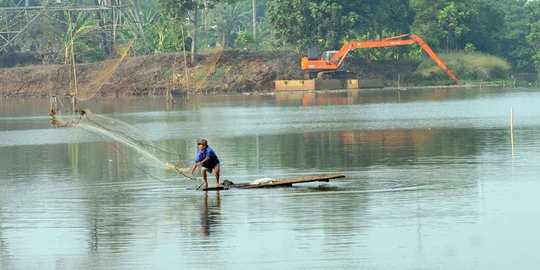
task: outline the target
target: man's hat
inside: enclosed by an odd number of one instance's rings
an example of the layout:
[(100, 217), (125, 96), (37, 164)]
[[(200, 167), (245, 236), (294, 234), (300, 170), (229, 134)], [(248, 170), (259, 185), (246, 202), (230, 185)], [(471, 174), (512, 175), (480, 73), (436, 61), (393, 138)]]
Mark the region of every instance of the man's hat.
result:
[(208, 145), (208, 144), (207, 140), (203, 139), (200, 139), (197, 144), (199, 145), (202, 144), (206, 146)]

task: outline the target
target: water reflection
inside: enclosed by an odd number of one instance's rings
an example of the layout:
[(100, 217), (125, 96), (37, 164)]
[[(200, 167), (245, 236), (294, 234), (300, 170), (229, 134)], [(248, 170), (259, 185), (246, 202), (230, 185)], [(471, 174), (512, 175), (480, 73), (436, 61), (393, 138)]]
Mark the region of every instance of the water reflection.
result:
[(358, 91), (347, 91), (349, 92), (329, 93), (305, 92), (299, 92), (285, 93), (283, 94), (279, 93), (275, 95), (276, 104), (281, 105), (296, 105), (309, 106), (332, 105), (342, 105), (353, 104), (358, 101)]
[[(457, 129), (428, 128), (422, 129), (379, 131), (350, 131), (305, 132), (297, 134), (289, 134), (277, 136), (259, 136), (258, 151), (266, 154), (256, 164), (278, 163), (280, 168), (309, 168), (313, 167), (321, 169), (365, 167), (378, 164), (397, 165), (412, 164), (431, 157), (441, 157), (459, 159), (477, 155), (482, 141), (489, 140), (484, 133), (474, 129)], [(256, 152), (250, 139), (246, 138), (230, 142), (246, 152)], [(288, 153), (283, 155), (277, 153)]]
[(220, 218), (220, 207), (221, 209), (220, 200), (220, 191), (211, 192), (205, 191), (204, 194), (204, 202), (203, 207), (201, 211), (201, 219), (202, 233), (203, 237), (208, 237), (214, 234), (219, 226)]
[(4, 238), (4, 232), (3, 225), (1, 221), (6, 219), (5, 218), (3, 214), (3, 207), (0, 203), (0, 269), (13, 269), (10, 266), (9, 262), (11, 261), (10, 259), (10, 255), (8, 251), (8, 246), (5, 239)]
[[(429, 101), (435, 101), (459, 98), (473, 98), (477, 96), (479, 89), (470, 90), (463, 88), (451, 88), (439, 87), (441, 88), (400, 90), (396, 89), (355, 90), (332, 92), (301, 92), (279, 93), (275, 95), (276, 104), (293, 106), (291, 105), (311, 106), (334, 105), (371, 104), (394, 102)], [(490, 89), (489, 94), (504, 92), (504, 89)]]
[(71, 158), (71, 164), (72, 172), (74, 179), (77, 179), (79, 174), (78, 170), (79, 168), (79, 144), (75, 143), (70, 145), (70, 149), (69, 154)]
[(137, 201), (136, 186), (129, 186), (113, 185), (109, 187), (106, 185), (100, 185), (95, 187), (96, 190), (87, 194), (88, 198), (85, 201), (87, 205), (88, 217), (87, 225), (88, 237), (87, 241), (88, 247), (91, 251), (98, 251), (100, 250), (108, 252), (119, 253), (131, 246), (131, 242), (136, 236), (140, 232), (135, 224), (140, 224), (141, 215), (137, 214), (137, 210), (132, 207)]

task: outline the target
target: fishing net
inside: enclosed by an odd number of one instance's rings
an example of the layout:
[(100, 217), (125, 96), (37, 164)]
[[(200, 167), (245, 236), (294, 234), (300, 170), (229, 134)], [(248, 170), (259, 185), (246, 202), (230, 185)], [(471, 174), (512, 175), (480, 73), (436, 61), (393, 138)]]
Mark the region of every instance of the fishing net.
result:
[[(164, 181), (148, 172), (144, 167), (149, 166), (160, 168), (170, 172), (178, 173), (187, 178), (194, 179), (189, 175), (189, 168), (183, 168), (179, 165), (184, 162), (180, 154), (157, 147), (138, 129), (120, 120), (100, 115), (92, 114), (90, 109), (82, 109), (77, 117), (66, 120), (54, 111), (51, 111), (51, 123), (59, 127), (66, 127), (79, 128), (86, 131), (106, 139), (110, 142), (109, 145), (119, 152), (123, 154), (124, 157), (128, 158), (128, 152), (134, 153), (144, 161), (139, 165), (135, 165), (146, 174), (158, 180)], [(162, 160), (170, 160), (175, 158), (175, 162), (167, 162)]]
[[(208, 80), (219, 79), (220, 74), (217, 73), (218, 66), (224, 50), (223, 46), (216, 46), (212, 51), (203, 54), (203, 59), (195, 65), (191, 67), (186, 66), (188, 65), (184, 61), (182, 66), (178, 64), (178, 59), (175, 57), (175, 64), (174, 68), (175, 72), (172, 79), (172, 83), (175, 88), (182, 88), (190, 94), (196, 94), (204, 90), (208, 90), (209, 87)], [(225, 37), (222, 35), (217, 44), (224, 44)], [(179, 69), (183, 67), (183, 71)]]
[(107, 83), (110, 79), (116, 72), (126, 57), (128, 57), (132, 46), (134, 42), (133, 41), (128, 44), (117, 48), (117, 52), (120, 57), (116, 59), (105, 62), (100, 64), (99, 68), (89, 69), (85, 70), (85, 80), (80, 82), (76, 87), (77, 91), (75, 97), (80, 101), (86, 101), (92, 99), (102, 89), (103, 85)]

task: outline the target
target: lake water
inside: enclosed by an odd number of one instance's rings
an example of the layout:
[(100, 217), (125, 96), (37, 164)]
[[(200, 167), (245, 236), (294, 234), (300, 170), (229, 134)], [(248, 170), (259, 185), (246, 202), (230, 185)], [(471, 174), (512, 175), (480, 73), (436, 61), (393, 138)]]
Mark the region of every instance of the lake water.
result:
[[(0, 100), (0, 269), (501, 269), (537, 269), (540, 259), (540, 89), (422, 89), (403, 91), (361, 91), (345, 93), (299, 94), (267, 96), (201, 97), (167, 106), (163, 98), (93, 100), (81, 105), (91, 108), (94, 117), (107, 116), (133, 125), (131, 136), (149, 140), (159, 149), (178, 153), (180, 157), (156, 151), (158, 159), (190, 167), (196, 152), (196, 138), (206, 138), (221, 160), (222, 178), (241, 183), (264, 177), (285, 178), (330, 173), (346, 173), (346, 178), (324, 183), (307, 183), (288, 188), (242, 190), (238, 189), (207, 193), (194, 190), (202, 179), (190, 180), (156, 166), (136, 153), (110, 139), (76, 127), (59, 128), (49, 125), (49, 100)], [(514, 128), (515, 155), (511, 147), (510, 112), (515, 107)]]

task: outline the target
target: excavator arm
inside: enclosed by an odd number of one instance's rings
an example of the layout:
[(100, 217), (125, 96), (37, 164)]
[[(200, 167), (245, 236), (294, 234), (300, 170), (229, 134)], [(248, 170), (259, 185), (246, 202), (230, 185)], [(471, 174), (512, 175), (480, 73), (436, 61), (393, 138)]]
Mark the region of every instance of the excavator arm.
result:
[(409, 37), (418, 43), (419, 46), (437, 63), (442, 70), (446, 72), (449, 77), (458, 85), (461, 85), (461, 82), (453, 72), (449, 69), (447, 67), (445, 64), (431, 48), (424, 41), (420, 36), (414, 34), (410, 34)]
[(353, 41), (346, 44), (338, 51), (337, 51), (329, 61), (323, 59), (319, 60), (311, 60), (303, 56), (301, 65), (302, 70), (315, 71), (334, 71), (339, 69), (343, 62), (343, 61), (350, 51), (361, 48), (377, 48), (398, 46), (411, 45), (417, 43), (439, 66), (456, 84), (461, 85), (461, 81), (457, 77), (444, 63), (438, 56), (425, 42), (422, 38), (414, 34), (405, 34), (380, 40), (360, 41)]

